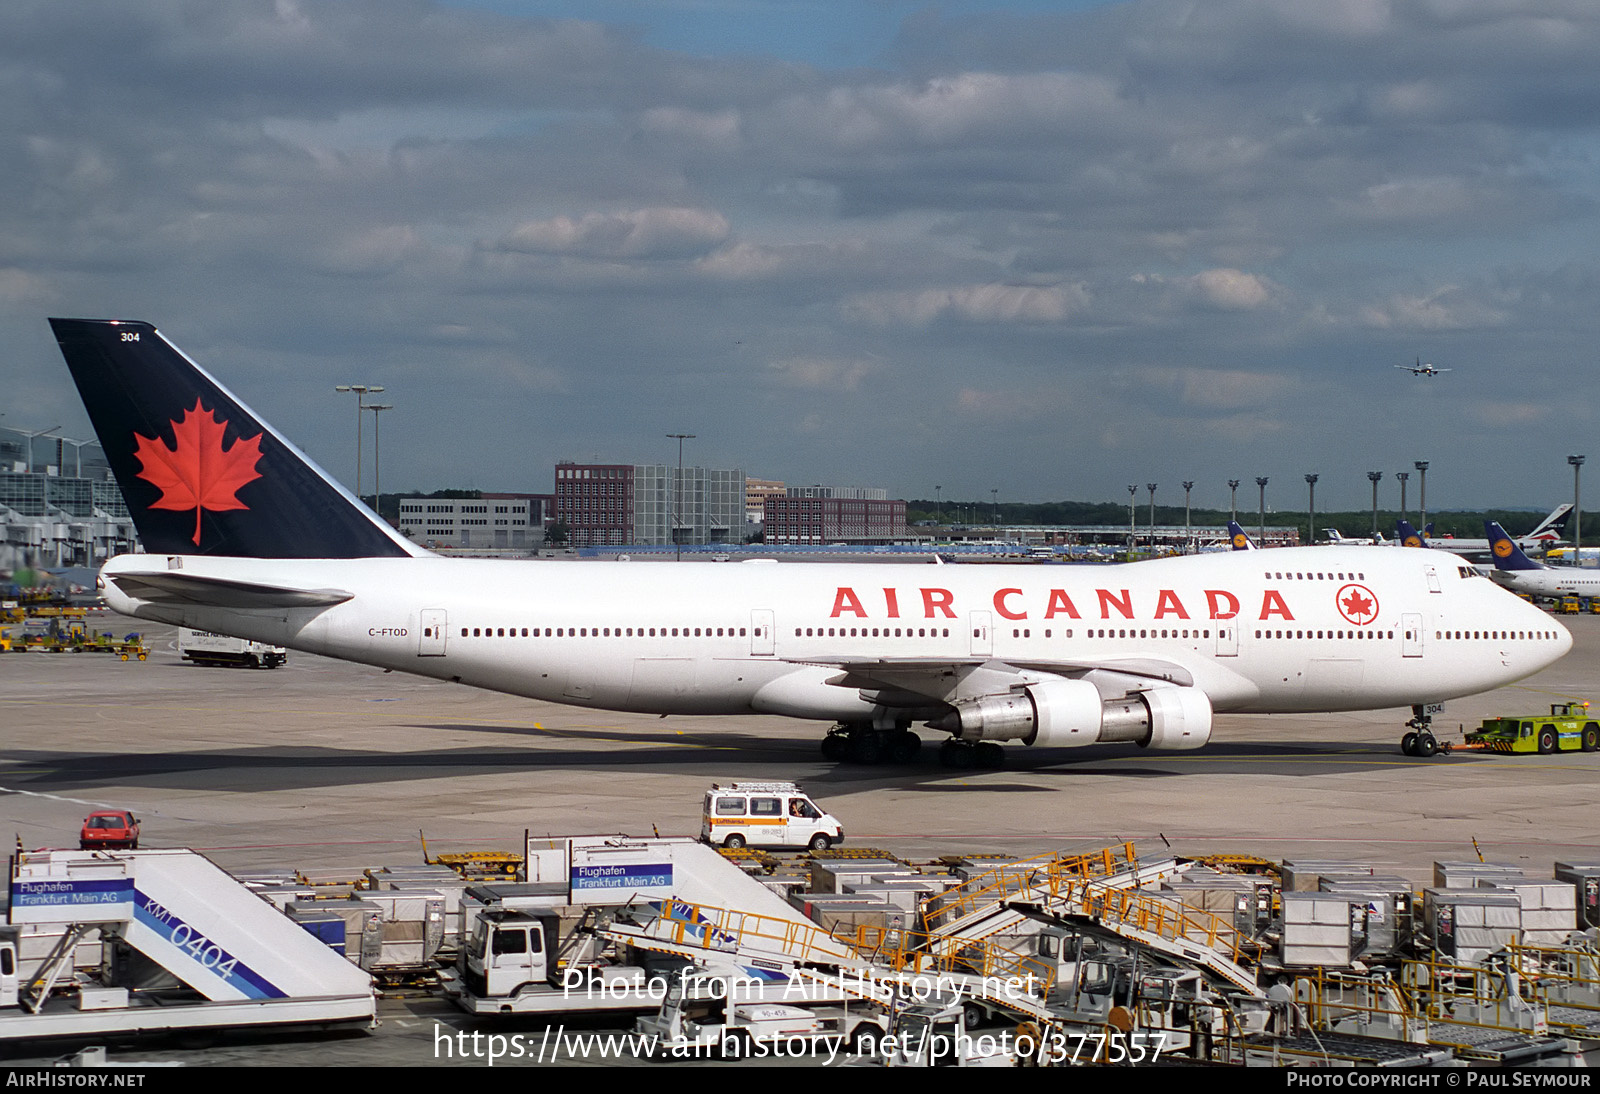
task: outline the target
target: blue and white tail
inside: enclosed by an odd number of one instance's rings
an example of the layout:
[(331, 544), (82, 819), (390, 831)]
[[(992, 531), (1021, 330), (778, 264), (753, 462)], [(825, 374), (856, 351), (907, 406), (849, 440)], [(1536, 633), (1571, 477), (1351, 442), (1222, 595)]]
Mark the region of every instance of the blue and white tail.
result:
[(1496, 569), (1509, 572), (1537, 570), (1546, 568), (1527, 557), (1518, 545), (1496, 521), (1485, 521), (1485, 531), (1494, 563)]
[(1236, 521), (1229, 520), (1228, 529), (1232, 550), (1239, 551), (1256, 550), (1257, 546), (1244, 531)]
[(52, 318), (50, 322), (146, 550), (152, 553), (270, 558), (399, 557), (422, 554), (162, 336), (152, 325), (143, 322)]

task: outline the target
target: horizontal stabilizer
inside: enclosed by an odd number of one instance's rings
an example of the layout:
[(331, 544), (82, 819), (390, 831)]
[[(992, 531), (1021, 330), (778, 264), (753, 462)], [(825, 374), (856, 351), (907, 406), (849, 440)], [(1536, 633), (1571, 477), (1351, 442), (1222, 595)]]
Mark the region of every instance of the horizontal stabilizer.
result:
[(127, 596), (158, 604), (190, 604), (235, 609), (264, 609), (331, 606), (353, 599), (354, 593), (333, 589), (308, 590), (272, 586), (176, 573), (107, 574), (106, 580), (112, 582)]

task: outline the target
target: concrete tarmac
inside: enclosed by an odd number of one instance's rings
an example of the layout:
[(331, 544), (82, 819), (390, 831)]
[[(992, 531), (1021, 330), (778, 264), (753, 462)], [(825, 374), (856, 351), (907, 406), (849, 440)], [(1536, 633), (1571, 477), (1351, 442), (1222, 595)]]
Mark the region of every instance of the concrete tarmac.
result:
[[(94, 806), (128, 807), (141, 816), (145, 846), (189, 846), (227, 867), (349, 868), (420, 862), (419, 829), (433, 850), (518, 849), (525, 834), (697, 835), (701, 797), (712, 782), (754, 778), (798, 780), (845, 825), (848, 847), (879, 847), (917, 860), (955, 851), (989, 850), (1022, 856), (1135, 841), (1141, 854), (1249, 853), (1276, 859), (1349, 858), (1429, 884), (1434, 860), (1486, 858), (1548, 877), (1553, 859), (1600, 856), (1600, 753), (1514, 756), (1462, 752), (1423, 760), (1402, 756), (1397, 745), (1408, 710), (1329, 715), (1219, 716), (1210, 746), (1191, 753), (1161, 753), (1121, 745), (1057, 751), (1008, 748), (1005, 770), (957, 773), (937, 765), (935, 734), (926, 733), (922, 761), (912, 767), (831, 765), (818, 752), (823, 725), (771, 717), (659, 718), (555, 706), (298, 654), (278, 670), (200, 668), (178, 659), (173, 628), (110, 617), (98, 629), (144, 632), (154, 649), (144, 664), (89, 654), (0, 655), (0, 712), (6, 745), (0, 763), (0, 819), (24, 848), (75, 846), (81, 818)], [(1441, 740), (1456, 740), (1488, 715), (1547, 711), (1550, 702), (1600, 697), (1600, 616), (1566, 617), (1576, 647), (1562, 662), (1521, 684), (1450, 703), (1434, 725)], [(373, 1052), (389, 1062), (429, 1063), (419, 1038), (409, 1059)]]

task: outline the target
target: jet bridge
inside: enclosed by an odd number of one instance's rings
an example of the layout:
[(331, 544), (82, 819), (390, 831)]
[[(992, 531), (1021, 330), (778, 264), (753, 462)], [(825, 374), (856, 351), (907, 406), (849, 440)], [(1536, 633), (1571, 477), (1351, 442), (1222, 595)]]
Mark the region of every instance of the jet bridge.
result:
[[(12, 996), (0, 985), (0, 1005), (14, 997), (17, 1009), (0, 1009), (0, 1041), (13, 1038), (249, 1025), (374, 1023), (377, 1005), (369, 976), (198, 853), (187, 850), (102, 852), (50, 851), (20, 854), (14, 859), (10, 889), (10, 940), (0, 934), (0, 948), (15, 943), (17, 928), (29, 925), (60, 934), (61, 941), (36, 970), (21, 977)], [(133, 950), (169, 974), (182, 987), (154, 988), (139, 982), (119, 983), (118, 968), (131, 963), (108, 958), (97, 974), (79, 974), (71, 961), (78, 940), (94, 932), (113, 944), (106, 953)], [(77, 989), (72, 1002), (57, 994), (65, 986)]]

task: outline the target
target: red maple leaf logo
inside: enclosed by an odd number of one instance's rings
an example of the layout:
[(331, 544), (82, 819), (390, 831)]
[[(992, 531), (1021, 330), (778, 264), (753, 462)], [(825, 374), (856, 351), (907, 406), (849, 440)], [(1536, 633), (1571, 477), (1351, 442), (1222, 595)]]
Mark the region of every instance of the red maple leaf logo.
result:
[(204, 411), (198, 397), (195, 407), (171, 423), (176, 447), (168, 447), (164, 440), (136, 434), (137, 446), (134, 454), (143, 468), (137, 475), (162, 490), (162, 497), (149, 508), (181, 511), (195, 509), (194, 544), (200, 545), (201, 510), (220, 511), (249, 509), (235, 497), (237, 489), (262, 476), (254, 470), (261, 458), (260, 433), (250, 439), (239, 438), (225, 450), (221, 440), (228, 424), (211, 411)]
[(1376, 598), (1363, 586), (1356, 584), (1350, 584), (1339, 590), (1338, 601), (1341, 612), (1347, 620), (1358, 625), (1365, 625), (1377, 614)]

